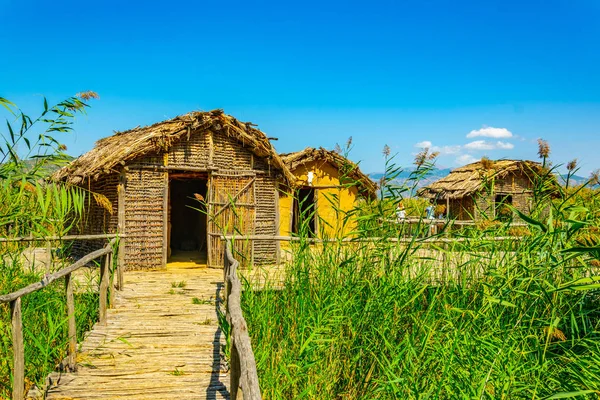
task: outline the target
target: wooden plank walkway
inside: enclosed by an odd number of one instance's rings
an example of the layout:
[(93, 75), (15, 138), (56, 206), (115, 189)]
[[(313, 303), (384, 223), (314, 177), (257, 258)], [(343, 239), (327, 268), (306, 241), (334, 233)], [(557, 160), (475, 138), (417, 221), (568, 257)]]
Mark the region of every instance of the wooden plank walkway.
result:
[(179, 399), (228, 399), (229, 378), (221, 359), (221, 347), (225, 342), (224, 334), (219, 330), (215, 301), (224, 295), (222, 270), (202, 268), (193, 263), (172, 263), (165, 271), (129, 272), (125, 273), (125, 289), (116, 293), (115, 306), (108, 311), (108, 321), (106, 326), (95, 325), (92, 331), (87, 334), (78, 354), (78, 372), (62, 374), (55, 373), (50, 376), (52, 383), (47, 395), (47, 399)]

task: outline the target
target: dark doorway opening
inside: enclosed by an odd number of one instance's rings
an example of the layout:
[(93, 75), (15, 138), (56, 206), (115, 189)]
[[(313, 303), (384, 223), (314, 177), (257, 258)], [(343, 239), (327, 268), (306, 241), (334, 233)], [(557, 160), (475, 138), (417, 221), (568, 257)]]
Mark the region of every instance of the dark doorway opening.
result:
[(513, 202), (511, 195), (504, 195), (500, 194), (495, 196), (495, 207), (496, 219), (503, 221), (508, 221), (512, 220), (513, 215), (511, 207)]
[(304, 230), (307, 237), (312, 238), (316, 237), (316, 198), (315, 189), (309, 187), (297, 190), (294, 200), (292, 226), (292, 233), (297, 234)]
[(191, 261), (205, 263), (207, 256), (207, 226), (206, 203), (208, 184), (207, 178), (200, 178), (196, 175), (189, 176), (185, 174), (171, 174), (170, 179), (169, 208), (169, 261)]

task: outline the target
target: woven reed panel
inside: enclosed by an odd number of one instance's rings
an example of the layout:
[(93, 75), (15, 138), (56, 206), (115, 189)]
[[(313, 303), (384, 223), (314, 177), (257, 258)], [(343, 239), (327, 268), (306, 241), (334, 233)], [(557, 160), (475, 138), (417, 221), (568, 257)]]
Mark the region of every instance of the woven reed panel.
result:
[[(255, 234), (260, 235), (268, 235), (275, 236), (277, 232), (276, 222), (277, 218), (276, 195), (276, 181), (271, 175), (257, 175), (256, 182), (256, 197), (257, 207), (256, 211)], [(253, 246), (254, 264), (258, 265), (275, 263), (277, 256), (277, 242), (274, 240), (255, 240)]]
[(163, 205), (164, 173), (147, 170), (130, 170), (126, 176), (125, 205), (125, 229), (127, 237), (125, 248), (125, 263), (127, 269), (146, 269), (162, 267), (163, 223)]
[[(226, 175), (212, 174), (210, 182), (209, 204), (210, 208), (208, 250), (210, 252), (211, 266), (222, 267), (224, 247), (222, 242), (217, 235), (236, 235), (241, 236), (253, 234), (256, 210), (255, 187), (256, 181), (254, 176), (244, 175), (235, 175), (235, 171), (227, 171)], [(234, 244), (234, 250), (238, 259), (244, 267), (252, 261), (252, 247), (250, 242), (237, 240)], [(234, 205), (230, 205), (233, 199)]]
[(189, 141), (185, 135), (182, 140), (173, 145), (169, 150), (168, 157), (168, 165), (176, 167), (179, 166), (188, 166), (202, 168), (208, 168), (209, 150), (208, 134), (205, 132), (196, 132), (191, 134), (189, 139)]
[(533, 186), (529, 178), (525, 174), (521, 173), (517, 173), (513, 174), (511, 173), (500, 179), (497, 179), (494, 184), (494, 188), (496, 192), (513, 193), (521, 193), (527, 190), (532, 190)]
[(136, 158), (136, 159), (131, 162), (132, 164), (141, 165), (149, 165), (153, 166), (158, 165), (163, 165), (163, 155), (158, 153), (151, 153), (153, 154), (148, 154), (143, 157)]
[[(471, 197), (466, 197), (459, 199), (454, 199), (450, 200), (450, 217), (459, 220), (469, 220), (473, 219), (474, 213), (474, 203)], [(443, 200), (438, 203), (444, 205), (445, 203)]]
[(494, 210), (495, 200), (493, 195), (490, 195), (482, 191), (480, 195), (476, 194), (474, 199), (475, 207), (474, 213), (475, 219), (492, 218), (494, 217)]
[(267, 159), (256, 156), (254, 156), (254, 161), (253, 169), (267, 172), (271, 171), (271, 167)]
[(221, 132), (215, 131), (213, 135), (214, 153), (213, 163), (216, 167), (228, 170), (252, 170), (252, 155), (251, 151), (235, 138), (232, 138)]
[[(118, 214), (117, 216), (118, 202), (117, 187), (119, 178), (117, 173), (102, 175), (98, 180), (90, 182), (89, 186), (81, 185), (92, 192), (87, 194), (86, 199), (86, 205), (83, 218), (75, 234), (93, 234), (116, 233), (118, 222)], [(72, 254), (76, 257), (81, 257), (106, 245), (106, 240), (73, 241)], [(100, 206), (92, 193), (100, 194), (106, 197), (112, 205), (112, 214), (105, 208)]]

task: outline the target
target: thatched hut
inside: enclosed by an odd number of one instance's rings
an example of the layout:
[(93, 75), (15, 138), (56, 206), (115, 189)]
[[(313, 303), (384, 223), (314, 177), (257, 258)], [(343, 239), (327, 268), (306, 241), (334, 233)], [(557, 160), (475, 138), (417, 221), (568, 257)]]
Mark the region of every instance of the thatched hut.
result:
[(338, 153), (321, 148), (307, 148), (301, 151), (293, 153), (281, 154), (283, 161), (295, 178), (295, 185), (293, 189), (282, 190), (279, 201), (280, 213), (280, 234), (285, 236), (298, 233), (299, 227), (299, 215), (307, 215), (306, 221), (309, 234), (315, 237), (332, 236), (349, 231), (353, 225), (351, 221), (344, 221), (345, 214), (354, 207), (357, 201), (362, 198), (375, 198), (376, 186), (372, 180), (362, 172), (357, 165)]
[[(223, 253), (222, 234), (250, 234), (275, 236), (277, 232), (278, 209), (278, 187), (280, 182), (289, 185), (294, 179), (264, 133), (247, 123), (241, 122), (219, 110), (207, 112), (194, 112), (149, 126), (136, 128), (99, 140), (96, 147), (56, 173), (54, 178), (64, 180), (106, 197), (110, 203), (89, 201), (87, 219), (82, 225), (81, 233), (112, 233), (119, 231), (126, 236), (124, 248), (124, 265), (129, 269), (162, 268), (169, 257), (181, 254), (185, 257), (206, 259), (209, 266), (222, 267)], [(278, 243), (273, 240), (239, 241), (237, 247), (247, 260), (259, 264), (275, 262), (278, 254)], [(96, 244), (80, 243), (80, 251), (88, 251)]]
[(519, 160), (501, 160), (495, 161), (483, 159), (451, 171), (449, 175), (420, 190), (418, 195), (428, 198), (433, 199), (440, 209), (452, 219), (465, 220), (480, 219), (511, 218), (512, 214), (506, 205), (510, 205), (522, 212), (527, 213), (530, 209), (533, 192), (535, 177), (542, 173), (542, 165), (536, 162)]

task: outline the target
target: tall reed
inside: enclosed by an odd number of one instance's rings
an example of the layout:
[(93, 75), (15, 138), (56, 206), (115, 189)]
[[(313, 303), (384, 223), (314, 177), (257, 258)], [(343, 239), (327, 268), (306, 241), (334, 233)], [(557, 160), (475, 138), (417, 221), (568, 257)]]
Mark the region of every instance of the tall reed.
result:
[[(31, 118), (10, 101), (0, 96), (0, 104), (6, 115), (0, 146), (0, 235), (4, 237), (29, 236), (42, 239), (48, 236), (64, 236), (76, 225), (83, 214), (86, 193), (80, 189), (49, 181), (47, 176), (57, 167), (63, 165), (68, 159), (65, 153), (66, 147), (60, 143), (58, 135), (71, 131), (74, 116), (85, 111), (91, 93), (83, 93), (50, 106), (44, 98), (42, 113), (36, 118)], [(46, 377), (66, 355), (67, 339), (66, 300), (63, 285), (58, 282), (22, 298), (26, 379), (28, 388), (35, 384), (42, 389)], [(2, 243), (0, 247), (0, 293), (7, 294), (39, 280), (43, 274), (64, 265), (67, 260), (59, 259), (67, 254), (68, 247), (61, 243), (45, 256), (48, 267), (26, 266), (24, 253), (28, 244)], [(10, 310), (8, 304), (0, 304), (0, 398), (9, 398), (11, 389), (12, 350)], [(75, 312), (79, 339), (88, 330), (97, 318), (98, 295), (86, 288), (86, 282), (81, 282), (85, 285), (77, 289), (75, 295)]]
[(303, 240), (292, 244), (293, 257), (286, 267), (282, 282), (268, 281), (261, 290), (251, 290), (253, 283), (249, 282), (242, 301), (257, 361), (261, 386), (265, 399), (372, 399), (444, 399), (467, 398), (490, 399), (597, 398), (600, 393), (600, 252), (597, 245), (583, 242), (590, 237), (589, 229), (598, 226), (597, 209), (588, 209), (584, 194), (594, 197), (596, 207), (598, 194), (572, 190), (549, 196), (547, 190), (547, 175), (536, 182), (536, 203), (529, 215), (517, 214), (529, 226), (527, 235), (516, 241), (502, 242), (491, 240), (488, 232), (474, 230), (468, 234), (460, 233), (467, 241), (441, 245), (426, 245), (418, 234), (407, 244), (387, 240), (406, 235), (400, 228), (381, 229), (381, 221), (387, 217), (386, 196), (394, 197), (394, 190), (384, 191), (378, 203), (360, 206), (350, 217), (362, 219), (352, 237), (380, 237), (374, 242), (329, 242), (315, 245)]

